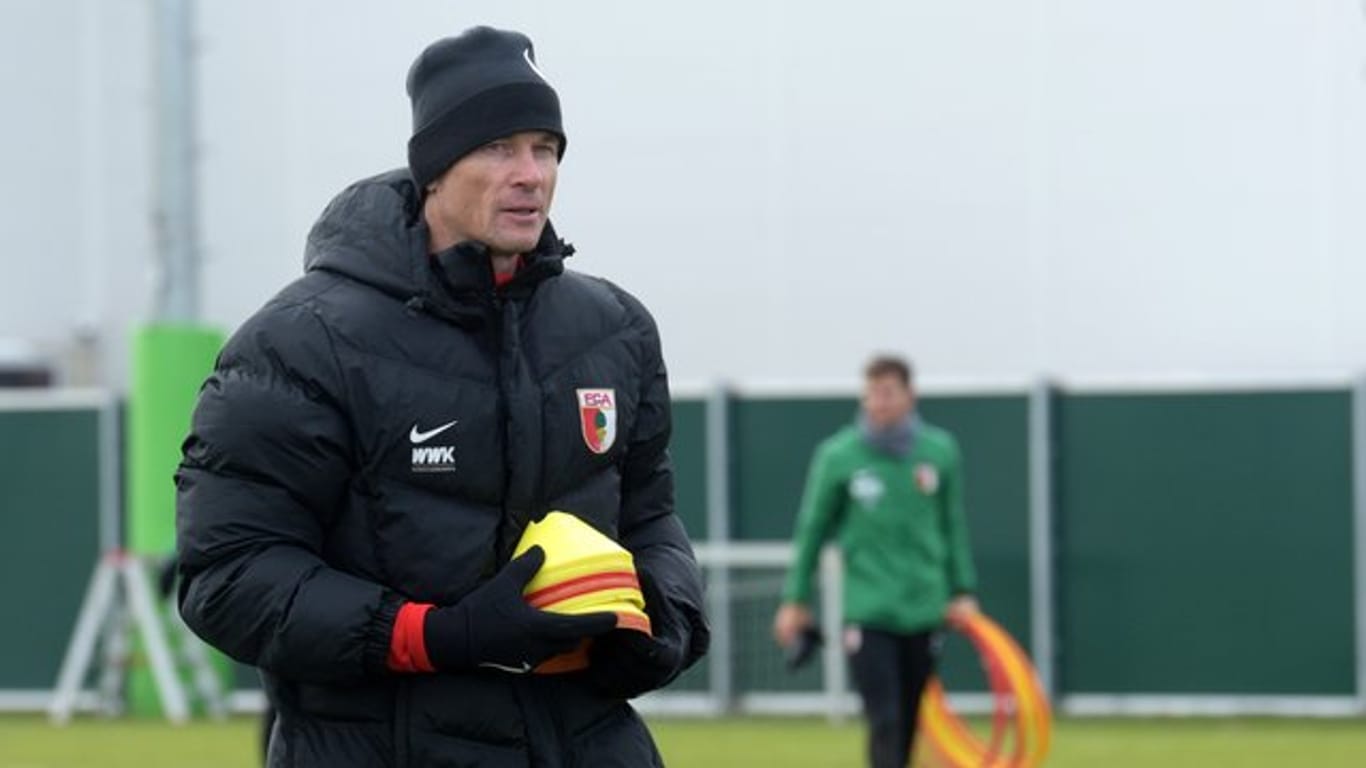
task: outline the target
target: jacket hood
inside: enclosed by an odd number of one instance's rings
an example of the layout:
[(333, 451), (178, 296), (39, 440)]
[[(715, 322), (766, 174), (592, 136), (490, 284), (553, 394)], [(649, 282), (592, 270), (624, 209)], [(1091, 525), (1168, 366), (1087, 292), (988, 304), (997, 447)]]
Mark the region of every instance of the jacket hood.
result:
[(410, 296), (425, 293), (427, 281), (423, 275), (427, 237), (426, 227), (420, 218), (417, 190), (406, 170), (400, 169), (355, 182), (342, 191), (327, 205), (308, 235), (304, 261), (305, 271), (324, 270), (342, 274), (397, 296)]
[[(305, 271), (322, 270), (340, 274), (372, 286), (401, 300), (441, 304), (453, 299), (460, 304), (471, 295), (487, 295), (494, 283), (486, 246), (470, 240), (431, 256), (427, 254), (428, 228), (421, 215), (421, 198), (408, 170), (398, 169), (352, 183), (329, 203), (308, 235), (304, 261)], [(561, 241), (548, 221), (536, 249), (527, 255), (517, 283), (530, 282), (563, 271), (562, 260), (573, 253), (573, 247)]]

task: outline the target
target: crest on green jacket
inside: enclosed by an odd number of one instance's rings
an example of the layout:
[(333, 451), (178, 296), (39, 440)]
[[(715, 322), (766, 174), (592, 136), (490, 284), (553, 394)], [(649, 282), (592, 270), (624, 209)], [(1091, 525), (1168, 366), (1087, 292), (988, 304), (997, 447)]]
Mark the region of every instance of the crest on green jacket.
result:
[(914, 468), (913, 473), (916, 486), (924, 495), (934, 495), (939, 488), (940, 483), (939, 472), (933, 464), (927, 463), (919, 463)]

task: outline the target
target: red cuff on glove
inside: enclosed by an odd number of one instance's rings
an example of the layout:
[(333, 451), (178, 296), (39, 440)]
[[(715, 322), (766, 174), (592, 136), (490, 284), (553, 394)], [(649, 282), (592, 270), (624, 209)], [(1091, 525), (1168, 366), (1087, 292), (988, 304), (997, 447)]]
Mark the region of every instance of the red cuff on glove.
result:
[(430, 604), (407, 602), (401, 606), (394, 622), (386, 665), (393, 671), (407, 673), (419, 672), (428, 673), (435, 671), (426, 651), (424, 634), (426, 613), (434, 607)]

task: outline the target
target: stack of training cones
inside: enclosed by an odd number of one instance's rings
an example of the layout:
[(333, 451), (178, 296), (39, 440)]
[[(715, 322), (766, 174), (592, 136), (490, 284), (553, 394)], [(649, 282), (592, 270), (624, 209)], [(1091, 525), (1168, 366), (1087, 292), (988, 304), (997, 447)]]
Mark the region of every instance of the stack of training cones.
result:
[[(552, 510), (542, 520), (529, 524), (514, 551), (515, 558), (534, 546), (540, 546), (545, 551), (545, 561), (523, 591), (524, 598), (532, 607), (556, 613), (577, 614), (611, 612), (617, 615), (617, 628), (651, 633), (650, 619), (644, 610), (645, 604), (631, 554), (614, 541), (572, 514)], [(573, 651), (547, 660), (535, 668), (536, 673), (552, 674), (583, 669), (588, 665), (588, 649), (592, 642), (589, 638)]]
[(969, 638), (981, 658), (993, 694), (994, 706), (991, 738), (984, 743), (949, 707), (942, 685), (936, 678), (930, 681), (922, 701), (919, 726), (921, 733), (928, 737), (929, 764), (949, 768), (1033, 768), (1041, 764), (1049, 749), (1051, 726), (1050, 709), (1034, 669), (1022, 649), (1001, 627), (981, 613), (949, 625)]

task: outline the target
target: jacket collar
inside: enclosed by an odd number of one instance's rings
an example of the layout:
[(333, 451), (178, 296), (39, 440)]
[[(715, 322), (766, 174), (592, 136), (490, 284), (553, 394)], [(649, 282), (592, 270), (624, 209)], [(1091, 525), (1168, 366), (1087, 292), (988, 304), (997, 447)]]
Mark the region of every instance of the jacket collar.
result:
[[(428, 260), (442, 287), (457, 300), (471, 295), (488, 296), (495, 290), (495, 282), (487, 246), (477, 241), (465, 241), (430, 256)], [(574, 248), (558, 237), (551, 223), (547, 221), (535, 250), (524, 255), (520, 269), (504, 290), (511, 297), (527, 293), (538, 283), (563, 272), (563, 259), (573, 254)]]
[(305, 253), (305, 269), (334, 272), (371, 286), (406, 303), (410, 310), (427, 312), (462, 325), (480, 323), (499, 295), (514, 300), (528, 297), (540, 282), (563, 272), (563, 260), (574, 252), (573, 247), (560, 239), (548, 221), (534, 251), (524, 255), (524, 263), (515, 278), (496, 294), (486, 245), (472, 241), (460, 243), (439, 253), (428, 255), (429, 231), (421, 215), (421, 195), (406, 169), (400, 169), (354, 183), (332, 200), (310, 233)]
[(498, 297), (516, 300), (527, 298), (540, 282), (563, 273), (563, 259), (573, 254), (573, 247), (559, 238), (548, 221), (536, 248), (523, 256), (522, 266), (512, 280), (500, 289), (496, 287), (487, 245), (477, 241), (465, 241), (424, 258), (427, 286), (419, 297), (435, 315), (467, 325), (485, 316), (494, 306)]

